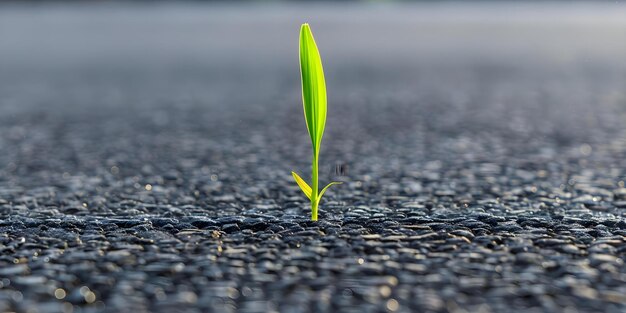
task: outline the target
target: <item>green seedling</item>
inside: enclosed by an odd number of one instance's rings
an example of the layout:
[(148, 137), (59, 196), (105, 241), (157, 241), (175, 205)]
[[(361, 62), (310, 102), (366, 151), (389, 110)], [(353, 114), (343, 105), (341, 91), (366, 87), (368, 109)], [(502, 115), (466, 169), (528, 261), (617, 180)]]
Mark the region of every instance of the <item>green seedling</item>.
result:
[(327, 107), (327, 103), (326, 88), (321, 59), (319, 52), (309, 25), (306, 23), (301, 26), (300, 35), (300, 46), (299, 46), (303, 104), (305, 120), (312, 144), (312, 173), (311, 178), (312, 182), (310, 187), (297, 173), (292, 171), (292, 175), (298, 185), (311, 202), (311, 221), (317, 221), (318, 217), (318, 206), (321, 198), (329, 187), (340, 182), (331, 182), (318, 193), (318, 160), (321, 142), (325, 127)]

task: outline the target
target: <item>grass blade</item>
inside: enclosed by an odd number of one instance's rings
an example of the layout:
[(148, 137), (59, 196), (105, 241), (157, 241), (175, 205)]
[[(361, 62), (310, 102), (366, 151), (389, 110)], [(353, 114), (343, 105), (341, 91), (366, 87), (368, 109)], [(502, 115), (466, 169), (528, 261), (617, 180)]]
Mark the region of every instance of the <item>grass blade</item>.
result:
[(327, 101), (326, 88), (322, 64), (320, 55), (309, 25), (305, 23), (301, 26), (300, 37), (300, 61), (302, 84), (303, 103), (305, 118), (312, 144), (315, 157), (319, 156), (319, 150), (325, 126), (327, 107)]
[(325, 126), (327, 111), (327, 98), (325, 81), (321, 59), (319, 52), (309, 25), (305, 23), (301, 25), (299, 46), (303, 107), (306, 124), (311, 140), (313, 153), (312, 158), (311, 187), (293, 171), (292, 175), (302, 190), (307, 196), (311, 202), (311, 221), (317, 221), (318, 217), (318, 208), (321, 197), (330, 186), (341, 183), (333, 182), (328, 185), (318, 194), (318, 163), (320, 148)]

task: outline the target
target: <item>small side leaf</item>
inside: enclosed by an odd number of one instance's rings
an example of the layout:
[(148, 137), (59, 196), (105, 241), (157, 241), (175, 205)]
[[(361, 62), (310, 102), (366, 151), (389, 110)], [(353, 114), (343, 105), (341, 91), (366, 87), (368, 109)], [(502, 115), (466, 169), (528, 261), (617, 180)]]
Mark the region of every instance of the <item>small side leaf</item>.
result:
[(332, 182), (330, 183), (322, 189), (318, 197), (318, 199), (322, 199), (321, 198), (326, 191), (330, 186), (338, 184), (342, 184), (342, 182)]
[(296, 173), (292, 171), (292, 175), (294, 178), (296, 182), (308, 199), (311, 200), (311, 196), (312, 190), (310, 186)]

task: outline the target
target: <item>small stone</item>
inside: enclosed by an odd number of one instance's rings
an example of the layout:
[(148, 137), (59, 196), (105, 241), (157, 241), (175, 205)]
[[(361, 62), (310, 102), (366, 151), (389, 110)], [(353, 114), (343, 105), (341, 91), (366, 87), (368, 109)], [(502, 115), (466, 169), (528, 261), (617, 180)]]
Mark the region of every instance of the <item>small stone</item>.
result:
[(517, 264), (527, 265), (532, 264), (539, 264), (542, 262), (543, 258), (540, 254), (532, 253), (519, 253), (515, 256), (515, 260)]
[(615, 256), (606, 254), (592, 254), (589, 258), (590, 262), (592, 266), (598, 266), (599, 264), (606, 263), (611, 263), (617, 265), (621, 265), (623, 264), (623, 260)]

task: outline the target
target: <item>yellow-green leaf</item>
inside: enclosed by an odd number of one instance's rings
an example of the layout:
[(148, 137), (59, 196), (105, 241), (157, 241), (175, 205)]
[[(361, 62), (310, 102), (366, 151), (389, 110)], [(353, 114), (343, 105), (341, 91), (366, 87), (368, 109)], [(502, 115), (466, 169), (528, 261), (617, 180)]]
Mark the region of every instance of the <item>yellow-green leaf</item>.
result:
[(332, 182), (330, 183), (322, 189), (318, 197), (318, 199), (322, 199), (321, 198), (326, 191), (330, 186), (338, 184), (342, 184), (342, 182)]
[(324, 76), (321, 59), (318, 49), (309, 25), (305, 23), (301, 26), (300, 37), (300, 61), (302, 85), (302, 92), (304, 112), (308, 131), (311, 139), (314, 154), (317, 158), (325, 126), (327, 107), (327, 101), (325, 81)]
[(292, 175), (294, 178), (296, 182), (303, 192), (309, 199), (310, 201), (311, 197), (312, 190), (311, 188), (298, 174), (292, 171)]

